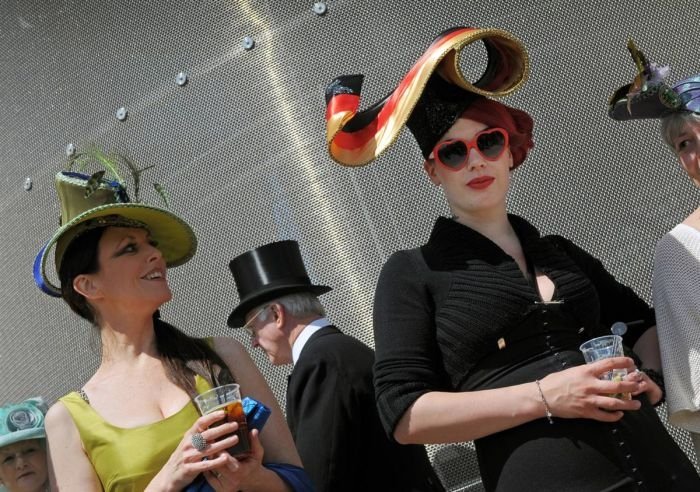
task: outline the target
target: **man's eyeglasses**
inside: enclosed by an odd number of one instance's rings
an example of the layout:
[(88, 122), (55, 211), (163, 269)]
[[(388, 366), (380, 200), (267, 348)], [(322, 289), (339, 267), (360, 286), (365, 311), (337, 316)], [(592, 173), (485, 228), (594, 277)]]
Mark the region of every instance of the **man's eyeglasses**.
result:
[(245, 330), (253, 337), (255, 336), (255, 331), (252, 326), (254, 321), (271, 305), (267, 305), (260, 308), (242, 327)]

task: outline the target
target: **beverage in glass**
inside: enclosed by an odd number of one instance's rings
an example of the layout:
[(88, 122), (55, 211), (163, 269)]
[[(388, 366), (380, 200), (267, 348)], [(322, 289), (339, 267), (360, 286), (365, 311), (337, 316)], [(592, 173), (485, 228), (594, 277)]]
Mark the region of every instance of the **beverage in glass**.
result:
[[(591, 363), (606, 358), (624, 356), (622, 337), (618, 335), (607, 335), (595, 338), (581, 344), (580, 349), (587, 363)], [(623, 368), (616, 368), (600, 376), (601, 379), (609, 380), (618, 382), (623, 380), (627, 374), (627, 370)], [(623, 399), (631, 399), (631, 393), (618, 393), (610, 395), (611, 396)]]
[(238, 384), (228, 384), (214, 388), (195, 397), (195, 402), (201, 414), (206, 415), (219, 410), (224, 410), (226, 414), (225, 418), (213, 425), (220, 425), (221, 423), (234, 421), (238, 423), (238, 429), (234, 434), (238, 436), (238, 443), (227, 450), (233, 457), (246, 457), (250, 452), (250, 441), (248, 433), (248, 427), (242, 404), (240, 393), (240, 389)]

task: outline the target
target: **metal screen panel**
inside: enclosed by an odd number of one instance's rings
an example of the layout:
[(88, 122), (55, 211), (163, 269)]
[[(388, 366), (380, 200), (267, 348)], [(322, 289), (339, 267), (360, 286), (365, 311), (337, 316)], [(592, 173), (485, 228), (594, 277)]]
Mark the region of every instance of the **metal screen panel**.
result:
[[(65, 162), (68, 143), (80, 149), (92, 143), (130, 155), (139, 166), (157, 165), (143, 180), (165, 184), (174, 210), (191, 222), (200, 240), (199, 252), (191, 262), (170, 272), (175, 299), (163, 309), (164, 317), (194, 336), (231, 335), (248, 343), (243, 334), (227, 329), (226, 318), (238, 300), (227, 262), (240, 253), (272, 240), (298, 239), (313, 281), (335, 287), (323, 299), (331, 319), (345, 331), (372, 345), (371, 314), (375, 283), (382, 264), (391, 252), (424, 243), (436, 215), (448, 213), (445, 202), (423, 174), (417, 146), (406, 131), (379, 161), (360, 169), (345, 169), (332, 162), (325, 152), (323, 89), (339, 74), (366, 73), (363, 100), (367, 106), (389, 92), (441, 30), (458, 25), (504, 28), (522, 39), (529, 49), (533, 69), (528, 84), (505, 102), (529, 111), (535, 117), (535, 149), (514, 177), (510, 200), (511, 210), (532, 220), (543, 232), (567, 235), (599, 258), (615, 274), (648, 300), (654, 242), (698, 205), (695, 192), (660, 139), (656, 122), (615, 123), (606, 117), (606, 101), (614, 89), (630, 81), (635, 71), (624, 44), (631, 35), (652, 60), (671, 64), (673, 82), (700, 70), (697, 58), (699, 12), (694, 1), (555, 2), (546, 0), (406, 2), (328, 1), (325, 15), (314, 14), (312, 2), (192, 0), (160, 1), (0, 0), (0, 251), (0, 331), (0, 401), (15, 400), (39, 394), (51, 401), (87, 381), (98, 362), (98, 342), (92, 328), (72, 315), (63, 303), (39, 293), (30, 277), (33, 257), (57, 226), (58, 210), (52, 179)], [(428, 447), (434, 464), (450, 490), (481, 489), (472, 444)], [(253, 356), (282, 402), (289, 368), (272, 368), (261, 351)], [(687, 434), (671, 427), (674, 436), (694, 460)], [(471, 51), (466, 63), (483, 64), (483, 54)], [(189, 76), (186, 86), (175, 83), (180, 71)], [(115, 114), (123, 106), (129, 114), (122, 122)], [(159, 199), (151, 189), (143, 198), (154, 203)], [(255, 47), (245, 50), (244, 37), (251, 36)]]

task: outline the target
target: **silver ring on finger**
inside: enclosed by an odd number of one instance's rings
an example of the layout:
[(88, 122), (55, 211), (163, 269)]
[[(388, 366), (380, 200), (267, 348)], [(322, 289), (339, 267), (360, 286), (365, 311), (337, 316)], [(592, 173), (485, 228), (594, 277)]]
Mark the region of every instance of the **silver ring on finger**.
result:
[(204, 452), (208, 446), (208, 443), (205, 437), (200, 433), (196, 433), (191, 436), (191, 443), (194, 449), (200, 452)]

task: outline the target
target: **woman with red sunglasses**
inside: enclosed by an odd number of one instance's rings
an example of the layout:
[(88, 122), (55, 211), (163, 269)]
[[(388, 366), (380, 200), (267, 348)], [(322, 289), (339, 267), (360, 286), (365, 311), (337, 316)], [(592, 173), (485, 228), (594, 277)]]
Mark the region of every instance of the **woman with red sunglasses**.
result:
[[(509, 94), (523, 83), (529, 62), (521, 44), (507, 32), (491, 29), (455, 28), (441, 34), (390, 96), (363, 112), (358, 112), (360, 77), (340, 77), (329, 87), (327, 120), (330, 154), (347, 166), (366, 164), (397, 139), (390, 130), (408, 126), (421, 149), (428, 178), (443, 191), (453, 217), (439, 217), (425, 246), (393, 253), (381, 270), (374, 301), (375, 387), (379, 412), (386, 429), (398, 442), (432, 444), (474, 441), (484, 487), (489, 491), (573, 491), (700, 490), (700, 478), (690, 461), (668, 433), (653, 407), (663, 398), (661, 388), (635, 367), (658, 369), (660, 365), (653, 310), (628, 287), (618, 283), (596, 258), (561, 236), (543, 236), (525, 219), (507, 212), (506, 199), (512, 170), (522, 164), (532, 146), (533, 119), (526, 113), (488, 98)], [(586, 365), (578, 346), (588, 339), (610, 333), (611, 324), (618, 321), (630, 323), (623, 342), (634, 350), (633, 357), (614, 357)], [(482, 40), (490, 57), (485, 73), (476, 85), (467, 83), (455, 67), (455, 52), (475, 40)], [(615, 368), (629, 371), (624, 380), (612, 381), (601, 378)], [(630, 399), (613, 397), (628, 392)]]

